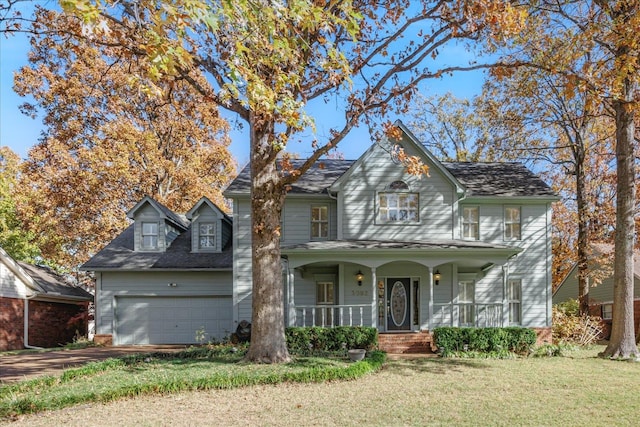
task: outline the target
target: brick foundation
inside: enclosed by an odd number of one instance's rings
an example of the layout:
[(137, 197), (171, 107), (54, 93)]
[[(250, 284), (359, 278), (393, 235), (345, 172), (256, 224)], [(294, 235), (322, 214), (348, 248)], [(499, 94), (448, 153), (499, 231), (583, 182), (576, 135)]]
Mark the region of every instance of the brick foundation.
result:
[(532, 329), (536, 332), (537, 336), (536, 345), (551, 344), (552, 342), (552, 327), (546, 327), (538, 328), (534, 327), (530, 329)]
[(111, 334), (95, 334), (93, 340), (96, 345), (105, 346), (111, 346), (113, 345), (113, 341), (112, 336)]

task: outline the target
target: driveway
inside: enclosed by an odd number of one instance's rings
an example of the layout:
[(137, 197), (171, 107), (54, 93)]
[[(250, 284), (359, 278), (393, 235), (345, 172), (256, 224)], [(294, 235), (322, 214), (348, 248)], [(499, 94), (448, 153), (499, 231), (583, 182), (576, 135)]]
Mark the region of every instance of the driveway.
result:
[(7, 383), (47, 375), (58, 375), (65, 369), (82, 365), (91, 362), (133, 354), (178, 351), (185, 349), (185, 346), (125, 346), (121, 347), (94, 347), (82, 349), (26, 353), (15, 355), (8, 355), (0, 356), (0, 383)]

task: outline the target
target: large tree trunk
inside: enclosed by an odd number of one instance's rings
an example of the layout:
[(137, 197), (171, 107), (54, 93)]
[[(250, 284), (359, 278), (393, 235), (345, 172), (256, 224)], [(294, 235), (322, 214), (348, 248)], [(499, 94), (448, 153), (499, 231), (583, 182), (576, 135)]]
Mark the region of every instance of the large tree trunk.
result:
[(275, 363), (286, 362), (290, 360), (285, 337), (282, 272), (280, 254), (280, 219), (284, 201), (285, 191), (280, 182), (275, 160), (276, 153), (270, 139), (273, 134), (272, 124), (260, 124), (253, 116), (250, 121), (251, 135), (251, 204), (252, 266), (252, 325), (250, 346), (245, 360), (262, 363)]
[(634, 138), (635, 128), (634, 123), (633, 96), (634, 92), (632, 83), (627, 79), (624, 85), (624, 93), (620, 100), (614, 101), (614, 107), (616, 114), (616, 128), (617, 192), (615, 246), (613, 315), (611, 336), (609, 344), (603, 353), (604, 357), (621, 358), (630, 358), (638, 355), (634, 331), (634, 322), (633, 303), (634, 285), (633, 268), (634, 264), (633, 255), (635, 232), (634, 214), (635, 202)]

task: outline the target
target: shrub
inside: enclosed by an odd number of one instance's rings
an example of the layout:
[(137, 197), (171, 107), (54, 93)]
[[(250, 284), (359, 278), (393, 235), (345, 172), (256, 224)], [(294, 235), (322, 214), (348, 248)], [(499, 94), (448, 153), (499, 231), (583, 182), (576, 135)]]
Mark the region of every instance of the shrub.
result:
[(580, 315), (579, 310), (579, 305), (577, 300), (570, 300), (568, 301), (554, 305), (552, 309), (552, 337), (554, 343), (571, 343), (577, 345), (584, 346), (593, 344), (602, 336), (601, 318), (596, 316), (584, 315)]
[(499, 357), (504, 357), (509, 353), (527, 354), (536, 342), (536, 333), (532, 329), (517, 327), (495, 328), (472, 328), (440, 327), (434, 329), (434, 341), (441, 355), (447, 357), (454, 355), (460, 355), (464, 353), (473, 354), (477, 358), (477, 353), (488, 354), (493, 354)]
[(353, 348), (360, 348), (371, 350), (377, 346), (378, 340), (378, 332), (376, 328), (370, 327), (336, 327), (332, 328), (316, 327), (288, 327), (285, 331), (286, 338), (289, 351), (292, 355), (304, 356), (326, 352), (335, 352), (342, 351)]

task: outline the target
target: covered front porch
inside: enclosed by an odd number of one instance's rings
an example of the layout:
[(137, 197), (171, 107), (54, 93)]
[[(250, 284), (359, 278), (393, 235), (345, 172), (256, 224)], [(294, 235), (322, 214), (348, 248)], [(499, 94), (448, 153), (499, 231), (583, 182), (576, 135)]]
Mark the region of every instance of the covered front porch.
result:
[(518, 248), (463, 241), (405, 242), (353, 241), (328, 241), (307, 243), (283, 248), (286, 295), (285, 308), (288, 326), (374, 326), (382, 333), (430, 331), (439, 326), (497, 327), (518, 323), (520, 306), (513, 298), (509, 298), (509, 262), (522, 250)]

